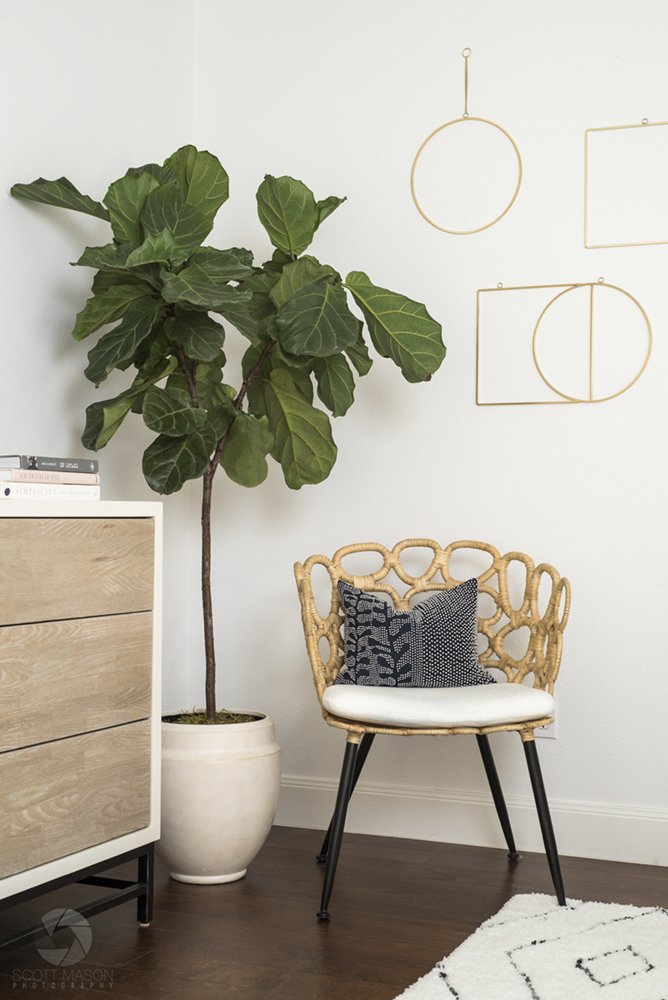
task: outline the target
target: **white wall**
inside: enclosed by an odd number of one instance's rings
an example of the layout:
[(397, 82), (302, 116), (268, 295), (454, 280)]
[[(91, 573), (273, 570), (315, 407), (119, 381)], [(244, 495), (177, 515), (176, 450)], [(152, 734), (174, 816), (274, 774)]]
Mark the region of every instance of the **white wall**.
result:
[[(574, 596), (562, 667), (558, 739), (538, 745), (563, 853), (667, 863), (666, 696), (659, 653), (664, 616), (666, 376), (666, 246), (585, 251), (582, 238), (583, 132), (588, 127), (667, 119), (663, 50), (668, 14), (653, 1), (561, 3), (557, 9), (518, 0), (511, 7), (482, 0), (317, 4), (293, 0), (234, 5), (218, 1), (0, 2), (3, 135), (3, 185), (63, 174), (97, 198), (128, 165), (159, 160), (187, 140), (218, 154), (231, 176), (231, 200), (221, 211), (212, 244), (249, 246), (263, 261), (272, 252), (255, 214), (254, 193), (266, 172), (300, 177), (317, 193), (349, 196), (317, 235), (312, 252), (341, 270), (366, 269), (373, 281), (422, 300), (442, 323), (449, 356), (430, 384), (408, 385), (390, 362), (379, 359), (358, 388), (356, 406), (333, 426), (340, 458), (325, 484), (289, 491), (276, 465), (263, 487), (249, 491), (218, 477), (214, 495), (215, 597), (221, 704), (267, 710), (276, 721), (286, 777), (278, 821), (302, 826), (327, 823), (344, 740), (321, 721), (303, 643), (291, 564), (309, 554), (372, 538), (391, 544), (404, 537), (477, 538), (551, 562), (572, 581)], [(594, 280), (600, 275), (632, 292), (644, 304), (656, 335), (652, 360), (637, 386), (601, 405), (479, 408), (475, 404), (475, 301), (478, 287)], [(2, 200), (4, 331), (2, 450), (77, 453), (85, 405), (96, 397), (82, 373), (85, 348), (68, 339), (73, 317), (85, 301), (89, 277), (68, 266), (85, 244), (106, 241), (105, 224), (8, 198)], [(498, 844), (474, 739), (376, 741), (351, 818), (351, 830)], [(472, 47), (470, 112), (503, 124), (520, 146), (526, 175), (516, 204), (499, 224), (471, 237), (448, 236), (427, 225), (412, 203), (408, 175), (417, 147), (434, 127), (462, 113), (463, 46)], [(165, 500), (166, 574), (165, 689), (169, 708), (202, 702), (201, 640), (197, 603), (199, 484)], [(140, 451), (147, 436), (135, 417), (100, 456), (105, 499), (153, 498), (140, 476)], [(503, 735), (494, 739), (498, 763), (525, 850), (537, 844), (519, 738)], [(231, 331), (227, 349), (232, 368), (241, 356)]]
[[(86, 303), (94, 270), (70, 267), (86, 246), (109, 242), (110, 228), (104, 221), (10, 197), (11, 184), (65, 175), (83, 192), (101, 200), (109, 184), (132, 166), (163, 159), (192, 138), (194, 12), (190, 0), (166, 4), (156, 0), (91, 3), (86, 0), (23, 0), (19, 3), (2, 0), (0, 7), (0, 131), (4, 138), (0, 170), (0, 257), (2, 273), (2, 419), (0, 423), (0, 453), (35, 453), (49, 455), (80, 455), (85, 407), (96, 399), (112, 398), (127, 382), (113, 377), (96, 390), (83, 376), (88, 345), (75, 343), (70, 335), (75, 315)], [(182, 605), (190, 611), (189, 573), (197, 571), (197, 553), (191, 541), (190, 496), (178, 496), (166, 506), (166, 620), (176, 620)], [(108, 450), (100, 455), (103, 499), (157, 499), (142, 480), (139, 442), (152, 439), (137, 419), (123, 427)], [(177, 628), (165, 640), (176, 662), (183, 662), (189, 636)], [(186, 701), (186, 681), (171, 670), (165, 677), (165, 696)]]
[[(407, 385), (392, 364), (378, 359), (347, 416), (333, 422), (340, 455), (328, 482), (289, 492), (275, 467), (267, 484), (251, 493), (221, 480), (215, 498), (219, 635), (229, 661), (218, 686), (232, 702), (263, 707), (274, 716), (285, 753), (286, 782), (279, 821), (314, 825), (327, 821), (343, 748), (343, 736), (320, 721), (302, 642), (291, 563), (352, 541), (376, 539), (392, 544), (405, 536), (485, 539), (504, 551), (517, 548), (557, 566), (573, 584), (573, 614), (564, 639), (558, 739), (539, 743), (557, 828), (565, 852), (668, 863), (665, 715), (668, 702), (660, 654), (665, 589), (666, 285), (667, 246), (585, 251), (583, 244), (583, 142), (585, 128), (668, 118), (664, 49), (668, 13), (656, 2), (529, 2), (394, 0), (386, 4), (343, 0), (334, 6), (298, 0), (260, 0), (233, 10), (213, 0), (199, 0), (197, 33), (196, 142), (219, 153), (231, 175), (231, 198), (220, 214), (217, 245), (248, 245), (264, 260), (271, 253), (255, 215), (254, 193), (265, 172), (298, 176), (321, 197), (347, 194), (348, 200), (323, 226), (312, 245), (315, 255), (342, 270), (362, 268), (377, 282), (422, 300), (442, 323), (449, 355), (430, 384)], [(655, 335), (654, 353), (642, 379), (626, 394), (601, 405), (479, 408), (475, 404), (476, 290), (484, 287), (596, 280), (599, 276), (632, 292), (648, 311)], [(498, 843), (495, 824), (465, 797), (468, 789), (488, 799), (473, 737), (453, 740), (376, 740), (350, 826), (361, 831)], [(470, 237), (449, 236), (426, 224), (413, 205), (409, 183), (412, 160), (426, 135), (463, 111), (463, 47), (471, 46), (469, 112), (499, 122), (514, 138), (523, 154), (524, 180), (516, 204), (498, 225)], [(495, 738), (500, 769), (520, 824), (531, 793), (517, 736)], [(522, 825), (523, 846), (538, 845), (536, 828)]]

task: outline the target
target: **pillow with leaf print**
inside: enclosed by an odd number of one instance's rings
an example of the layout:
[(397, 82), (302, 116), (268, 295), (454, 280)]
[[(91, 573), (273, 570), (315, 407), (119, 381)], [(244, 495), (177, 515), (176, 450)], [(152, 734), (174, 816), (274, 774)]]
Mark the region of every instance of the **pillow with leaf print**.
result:
[(345, 662), (334, 683), (372, 686), (437, 687), (460, 687), (497, 683), (487, 670), (478, 663), (477, 640), (477, 611), (478, 583), (475, 577), (449, 590), (438, 591), (409, 611), (399, 611), (381, 598), (342, 581), (338, 581), (338, 592), (345, 614)]

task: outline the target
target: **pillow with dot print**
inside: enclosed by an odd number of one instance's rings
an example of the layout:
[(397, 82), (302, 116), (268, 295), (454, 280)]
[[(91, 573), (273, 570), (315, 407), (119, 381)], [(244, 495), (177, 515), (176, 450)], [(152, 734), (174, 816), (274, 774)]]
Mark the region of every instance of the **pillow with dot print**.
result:
[(478, 663), (477, 642), (477, 609), (478, 583), (475, 577), (449, 590), (438, 591), (409, 611), (399, 611), (382, 599), (342, 581), (338, 581), (338, 592), (345, 614), (345, 662), (334, 683), (374, 686), (435, 687), (460, 687), (497, 683), (487, 670)]

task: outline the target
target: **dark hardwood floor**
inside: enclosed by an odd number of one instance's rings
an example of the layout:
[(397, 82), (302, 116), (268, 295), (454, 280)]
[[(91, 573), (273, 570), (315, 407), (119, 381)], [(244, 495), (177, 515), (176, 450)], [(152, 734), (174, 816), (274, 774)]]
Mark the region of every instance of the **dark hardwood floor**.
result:
[[(86, 959), (65, 969), (52, 966), (38, 955), (34, 944), (0, 955), (0, 997), (59, 996), (83, 987), (101, 995), (147, 1000), (265, 1000), (391, 1000), (461, 942), (515, 893), (553, 892), (544, 855), (527, 854), (517, 863), (508, 862), (504, 851), (445, 844), (346, 834), (331, 903), (332, 922), (320, 923), (316, 920), (323, 869), (314, 861), (323, 833), (276, 826), (245, 879), (222, 886), (192, 886), (172, 881), (158, 861), (154, 921), (149, 929), (138, 927), (134, 901), (90, 919), (94, 938)], [(645, 905), (668, 905), (668, 868), (563, 858), (562, 864), (567, 897)], [(72, 886), (0, 913), (0, 939), (59, 907), (77, 908), (101, 893), (89, 886)], [(117, 870), (134, 877), (137, 866)]]

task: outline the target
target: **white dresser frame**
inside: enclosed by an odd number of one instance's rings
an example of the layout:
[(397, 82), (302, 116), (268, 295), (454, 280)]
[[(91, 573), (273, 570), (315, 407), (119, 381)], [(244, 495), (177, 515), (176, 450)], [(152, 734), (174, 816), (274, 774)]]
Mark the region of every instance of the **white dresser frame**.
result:
[(160, 836), (161, 694), (162, 573), (163, 506), (161, 502), (0, 500), (0, 517), (19, 518), (154, 518), (155, 526), (154, 547), (153, 652), (151, 722), (150, 821), (146, 827), (13, 875), (0, 879), (0, 900), (19, 894), (89, 868), (103, 867), (104, 863), (156, 841)]

